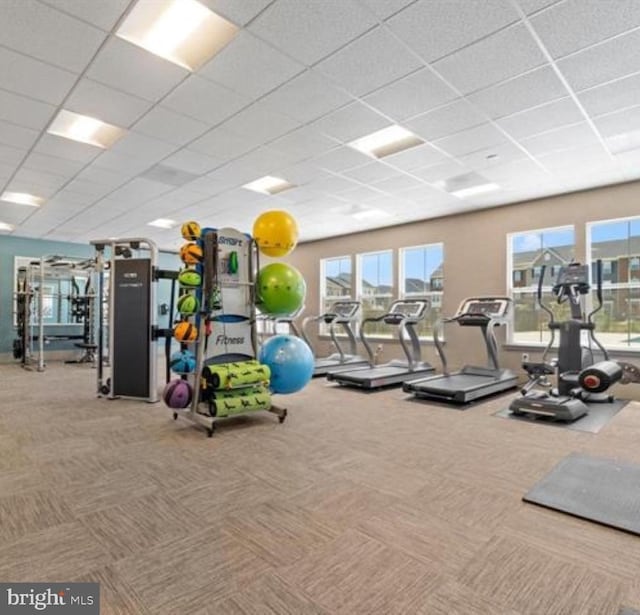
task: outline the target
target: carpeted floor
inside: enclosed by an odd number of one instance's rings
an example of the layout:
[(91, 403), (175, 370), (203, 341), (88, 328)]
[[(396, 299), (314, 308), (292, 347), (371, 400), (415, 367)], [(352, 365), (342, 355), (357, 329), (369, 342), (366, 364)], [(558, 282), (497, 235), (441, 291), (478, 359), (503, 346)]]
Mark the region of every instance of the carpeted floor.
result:
[(463, 412), (408, 401), (398, 389), (368, 395), (316, 381), (299, 394), (284, 399), (290, 416), (282, 426), (268, 413), (222, 423), (212, 439), (186, 422), (174, 422), (164, 405), (101, 400), (94, 397), (94, 373), (89, 366), (51, 365), (45, 373), (28, 373), (15, 366), (0, 366), (0, 581), (100, 581), (104, 615), (346, 614), (504, 615), (615, 615), (623, 606), (640, 607), (640, 538), (522, 503), (521, 496), (563, 457), (574, 450), (640, 462), (640, 403), (630, 403), (598, 435), (504, 420), (491, 415), (508, 403), (508, 395)]

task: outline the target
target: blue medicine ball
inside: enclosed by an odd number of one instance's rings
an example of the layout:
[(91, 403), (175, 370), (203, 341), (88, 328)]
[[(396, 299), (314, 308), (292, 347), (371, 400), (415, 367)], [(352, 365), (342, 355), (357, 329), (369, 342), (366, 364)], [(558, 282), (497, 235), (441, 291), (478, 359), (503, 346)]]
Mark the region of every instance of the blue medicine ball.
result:
[(170, 363), (171, 370), (177, 373), (189, 373), (194, 371), (196, 366), (196, 359), (193, 353), (188, 350), (181, 350), (171, 354)]
[(263, 345), (259, 354), (259, 361), (269, 366), (271, 373), (270, 388), (274, 393), (283, 394), (289, 394), (301, 390), (311, 380), (314, 369), (314, 359), (312, 351), (306, 343), (298, 337), (287, 335), (277, 335), (267, 340)]

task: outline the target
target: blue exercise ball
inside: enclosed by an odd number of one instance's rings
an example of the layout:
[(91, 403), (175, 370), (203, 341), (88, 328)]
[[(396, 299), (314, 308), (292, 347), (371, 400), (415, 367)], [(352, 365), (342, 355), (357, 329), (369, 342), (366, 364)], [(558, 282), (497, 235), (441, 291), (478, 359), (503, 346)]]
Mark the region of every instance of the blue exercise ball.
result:
[(259, 361), (269, 366), (271, 373), (270, 388), (274, 393), (283, 394), (289, 394), (301, 390), (311, 380), (314, 369), (314, 359), (312, 351), (302, 339), (289, 335), (277, 335), (267, 340), (263, 345), (259, 354)]

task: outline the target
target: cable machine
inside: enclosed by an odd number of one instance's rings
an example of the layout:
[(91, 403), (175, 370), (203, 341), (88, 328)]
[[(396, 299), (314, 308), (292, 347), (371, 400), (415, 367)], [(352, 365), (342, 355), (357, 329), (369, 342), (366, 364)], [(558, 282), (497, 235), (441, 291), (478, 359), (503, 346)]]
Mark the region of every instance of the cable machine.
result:
[(177, 272), (160, 270), (158, 266), (158, 248), (152, 240), (141, 238), (91, 240), (96, 252), (96, 269), (98, 273), (99, 295), (108, 299), (99, 303), (97, 349), (97, 393), (110, 399), (131, 398), (155, 402), (159, 400), (158, 387), (157, 340), (165, 339), (165, 352), (169, 355), (171, 340), (171, 329), (159, 329), (157, 319), (157, 284), (160, 279), (170, 279), (172, 283), (170, 314), (173, 310)]

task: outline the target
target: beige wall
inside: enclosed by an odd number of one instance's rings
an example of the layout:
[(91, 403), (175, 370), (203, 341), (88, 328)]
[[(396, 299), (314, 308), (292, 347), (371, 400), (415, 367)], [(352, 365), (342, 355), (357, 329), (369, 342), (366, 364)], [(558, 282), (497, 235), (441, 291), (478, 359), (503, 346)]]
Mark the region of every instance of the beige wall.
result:
[[(585, 261), (586, 222), (596, 221), (640, 214), (640, 181), (511, 205), (411, 223), (404, 225), (300, 244), (287, 260), (302, 272), (307, 282), (306, 315), (319, 311), (320, 259), (364, 252), (437, 242), (444, 242), (444, 269), (445, 285), (443, 313), (453, 314), (462, 298), (474, 295), (505, 294), (507, 281), (507, 233), (565, 225), (575, 225), (576, 260)], [(476, 330), (450, 326), (447, 331), (447, 354), (451, 368), (466, 363), (483, 363), (485, 355), (481, 339)], [(520, 364), (522, 349), (502, 349), (502, 363), (521, 373)], [(398, 343), (384, 342), (384, 358), (400, 357), (402, 353)], [(423, 357), (440, 368), (432, 344), (423, 344)], [(640, 385), (630, 385), (623, 390), (626, 397), (640, 398)], [(317, 345), (321, 353), (329, 350), (327, 340), (321, 340)], [(539, 353), (532, 351), (532, 358)]]

